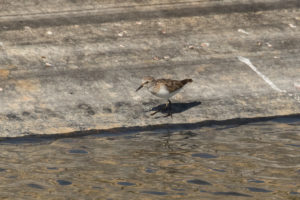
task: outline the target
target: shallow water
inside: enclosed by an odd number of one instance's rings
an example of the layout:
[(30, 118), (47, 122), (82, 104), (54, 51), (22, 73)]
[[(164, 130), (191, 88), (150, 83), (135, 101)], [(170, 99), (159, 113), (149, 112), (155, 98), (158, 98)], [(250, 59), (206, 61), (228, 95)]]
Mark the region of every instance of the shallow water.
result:
[(205, 126), (182, 131), (164, 130), (133, 133), (100, 134), (81, 137), (52, 139), (32, 138), (25, 138), (10, 140), (4, 140), (0, 142), (1, 155), (0, 164), (0, 199), (162, 199), (300, 199), (300, 120), (295, 118), (279, 118), (275, 120), (239, 125)]

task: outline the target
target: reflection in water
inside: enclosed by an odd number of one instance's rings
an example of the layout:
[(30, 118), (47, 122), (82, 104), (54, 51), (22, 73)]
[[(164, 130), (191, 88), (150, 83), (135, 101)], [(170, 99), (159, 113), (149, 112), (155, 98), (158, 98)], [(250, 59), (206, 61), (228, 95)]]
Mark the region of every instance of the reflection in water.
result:
[(261, 188), (253, 187), (247, 187), (247, 189), (253, 192), (272, 192), (272, 191)]
[(194, 157), (207, 158), (217, 158), (217, 156), (211, 154), (205, 153), (196, 153), (191, 155)]
[(214, 192), (213, 194), (217, 195), (228, 196), (233, 196), (248, 197), (252, 197), (252, 196), (245, 194), (234, 192)]
[(209, 182), (198, 179), (195, 179), (191, 180), (186, 181), (189, 183), (201, 185), (211, 185)]
[(0, 180), (2, 184), (0, 191), (0, 199), (21, 199), (25, 197), (29, 199), (167, 199), (252, 199), (300, 199), (300, 125), (299, 120), (288, 120), (276, 119), (271, 121), (260, 122), (237, 126), (228, 125), (220, 126), (201, 127), (186, 131), (153, 131), (125, 134), (120, 133), (113, 135), (92, 135), (83, 137), (54, 139), (28, 138), (11, 139), (0, 142), (1, 155), (0, 170)]

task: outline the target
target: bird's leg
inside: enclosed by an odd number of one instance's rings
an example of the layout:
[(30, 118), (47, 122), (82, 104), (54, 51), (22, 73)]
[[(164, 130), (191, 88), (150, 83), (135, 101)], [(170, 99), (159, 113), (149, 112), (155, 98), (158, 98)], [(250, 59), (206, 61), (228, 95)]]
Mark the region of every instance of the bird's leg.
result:
[(168, 113), (165, 117), (171, 116), (172, 118), (172, 104), (170, 100), (168, 98), (168, 101), (166, 105), (166, 109), (168, 106)]
[[(168, 109), (168, 113), (170, 113), (169, 109), (170, 101), (169, 99), (165, 106), (165, 108), (158, 109), (158, 110), (152, 113), (151, 112), (151, 116), (152, 116), (158, 113), (159, 111), (166, 110)], [(170, 114), (166, 115), (169, 116), (169, 115)]]
[(165, 106), (166, 111), (168, 108), (169, 110), (170, 101), (169, 99)]
[[(171, 116), (172, 118), (172, 104), (170, 100), (168, 98), (168, 103), (167, 101), (165, 109), (168, 110), (168, 113), (165, 117)], [(162, 110), (160, 109), (158, 110), (153, 113), (151, 113), (151, 117), (152, 116), (159, 112), (160, 111)]]
[(170, 100), (168, 100), (169, 102), (169, 114), (171, 117), (172, 119), (172, 104)]
[[(152, 116), (159, 112), (160, 111), (164, 110), (163, 109), (159, 109), (153, 113), (151, 113), (151, 117)], [(166, 105), (165, 109), (167, 109), (169, 104), (169, 102), (167, 102)]]
[(152, 116), (156, 114), (163, 109), (158, 109), (158, 110), (150, 114)]

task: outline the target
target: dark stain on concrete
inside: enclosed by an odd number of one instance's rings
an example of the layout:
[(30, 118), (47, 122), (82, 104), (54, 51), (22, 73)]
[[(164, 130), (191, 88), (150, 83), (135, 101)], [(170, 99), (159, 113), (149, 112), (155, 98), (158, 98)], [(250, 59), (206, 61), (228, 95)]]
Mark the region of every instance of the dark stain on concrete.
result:
[(30, 112), (24, 111), (23, 113), (22, 111), (22, 116), (30, 116)]
[(152, 11), (136, 11), (130, 10), (130, 12), (126, 12), (122, 9), (112, 14), (109, 13), (92, 15), (80, 16), (73, 15), (67, 16), (51, 16), (51, 18), (44, 17), (42, 18), (33, 18), (29, 19), (4, 21), (0, 22), (0, 31), (4, 29), (10, 29), (11, 30), (18, 29), (16, 30), (23, 29), (24, 26), (28, 26), (34, 28), (48, 26), (64, 26), (72, 24), (97, 24), (120, 21), (123, 20), (128, 21), (144, 19), (152, 19), (162, 17), (166, 18), (183, 17), (187, 17), (203, 15), (207, 15), (219, 13), (223, 14), (232, 13), (245, 13), (263, 11), (268, 11), (284, 9), (295, 8), (300, 8), (300, 3), (296, 0), (287, 0), (283, 2), (267, 2), (265, 3), (261, 2), (257, 3), (241, 4), (232, 4), (228, 5), (224, 4), (218, 5), (219, 4), (205, 7), (200, 5), (196, 5), (192, 7), (187, 6), (178, 8), (163, 8)]
[(22, 121), (22, 119), (15, 114), (14, 113), (10, 113), (5, 116), (9, 119), (7, 120), (16, 121)]
[(96, 112), (94, 111), (92, 106), (87, 104), (81, 103), (83, 104), (80, 104), (76, 107), (79, 107), (77, 108), (83, 111), (88, 115), (95, 115)]
[(105, 107), (102, 109), (104, 113), (112, 113), (112, 109), (108, 107)]
[(59, 118), (63, 119), (64, 117), (61, 115), (60, 115), (56, 112), (48, 108), (46, 108), (36, 107), (34, 111), (35, 115), (31, 115), (32, 117), (41, 118), (46, 118), (44, 119), (51, 118)]
[(130, 103), (122, 101), (123, 102), (117, 102), (115, 103), (115, 107), (118, 108), (126, 106), (126, 107), (131, 105), (130, 104)]

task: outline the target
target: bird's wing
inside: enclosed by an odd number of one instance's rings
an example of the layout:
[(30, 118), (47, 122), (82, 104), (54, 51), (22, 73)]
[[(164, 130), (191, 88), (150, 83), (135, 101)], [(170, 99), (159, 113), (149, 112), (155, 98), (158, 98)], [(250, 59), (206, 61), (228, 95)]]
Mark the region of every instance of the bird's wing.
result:
[(159, 79), (156, 81), (160, 84), (164, 84), (168, 89), (170, 93), (171, 93), (183, 87), (185, 84), (184, 85), (181, 81), (168, 79)]

